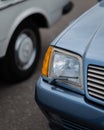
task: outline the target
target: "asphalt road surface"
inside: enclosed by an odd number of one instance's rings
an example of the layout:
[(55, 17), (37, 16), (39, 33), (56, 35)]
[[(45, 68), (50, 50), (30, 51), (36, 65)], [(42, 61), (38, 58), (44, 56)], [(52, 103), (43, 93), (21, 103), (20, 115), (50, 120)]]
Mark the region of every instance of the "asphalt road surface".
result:
[(36, 104), (34, 99), (35, 85), (36, 82), (41, 72), (41, 69), (43, 57), (46, 50), (49, 45), (50, 42), (63, 30), (68, 26), (68, 24), (74, 20), (85, 11), (96, 3), (96, 0), (73, 0), (74, 2), (74, 7), (72, 11), (66, 15), (61, 18), (60, 21), (59, 21), (49, 29), (42, 29), (40, 30), (42, 42), (42, 48), (41, 57), (38, 65), (34, 73), (30, 78), (23, 82), (17, 84), (11, 85), (12, 84), (2, 83), (4, 82), (0, 81), (0, 130), (50, 130), (49, 126), (48, 128), (48, 123), (46, 119)]

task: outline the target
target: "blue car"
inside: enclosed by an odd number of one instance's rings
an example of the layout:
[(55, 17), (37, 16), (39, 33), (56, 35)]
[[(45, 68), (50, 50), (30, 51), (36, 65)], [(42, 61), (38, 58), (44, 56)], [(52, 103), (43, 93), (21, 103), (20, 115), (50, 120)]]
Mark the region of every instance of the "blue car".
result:
[(50, 127), (54, 130), (90, 130), (88, 129), (95, 130), (104, 130), (104, 1), (98, 3), (93, 7), (82, 15), (64, 30), (64, 32), (59, 35), (51, 44), (48, 49), (45, 56), (42, 69), (42, 73), (36, 85), (35, 98), (38, 105), (49, 121)]

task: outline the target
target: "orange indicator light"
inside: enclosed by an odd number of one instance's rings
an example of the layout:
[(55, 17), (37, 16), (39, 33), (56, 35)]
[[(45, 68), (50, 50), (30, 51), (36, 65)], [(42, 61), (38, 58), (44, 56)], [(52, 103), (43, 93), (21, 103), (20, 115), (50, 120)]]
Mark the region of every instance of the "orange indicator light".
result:
[(42, 71), (42, 75), (47, 76), (48, 76), (49, 63), (50, 61), (51, 55), (53, 51), (53, 48), (54, 47), (50, 46), (47, 51), (45, 55), (44, 61), (43, 62)]

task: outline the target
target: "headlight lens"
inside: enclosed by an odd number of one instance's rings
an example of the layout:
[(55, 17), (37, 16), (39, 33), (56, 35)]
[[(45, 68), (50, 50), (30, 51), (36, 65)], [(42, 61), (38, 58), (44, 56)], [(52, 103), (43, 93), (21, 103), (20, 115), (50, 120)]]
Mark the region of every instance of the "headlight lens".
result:
[(81, 89), (82, 87), (82, 61), (80, 56), (70, 53), (68, 53), (65, 51), (63, 51), (59, 49), (54, 48), (51, 54), (51, 55), (50, 59), (47, 60), (50, 60), (49, 64), (48, 73), (48, 77), (51, 78), (59, 80), (62, 82), (69, 84), (72, 84), (76, 86), (76, 85), (80, 87)]

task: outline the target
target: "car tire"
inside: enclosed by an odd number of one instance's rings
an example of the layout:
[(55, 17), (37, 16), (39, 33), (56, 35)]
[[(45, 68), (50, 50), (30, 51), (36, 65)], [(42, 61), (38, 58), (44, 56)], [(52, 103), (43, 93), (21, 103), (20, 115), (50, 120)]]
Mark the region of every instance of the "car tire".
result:
[(5, 58), (4, 57), (3, 70), (2, 68), (4, 77), (5, 78), (11, 81), (19, 81), (23, 80), (27, 78), (33, 73), (37, 63), (39, 59), (40, 49), (40, 37), (39, 33), (38, 28), (31, 20), (27, 20), (23, 22), (18, 26), (11, 39), (9, 45)]

